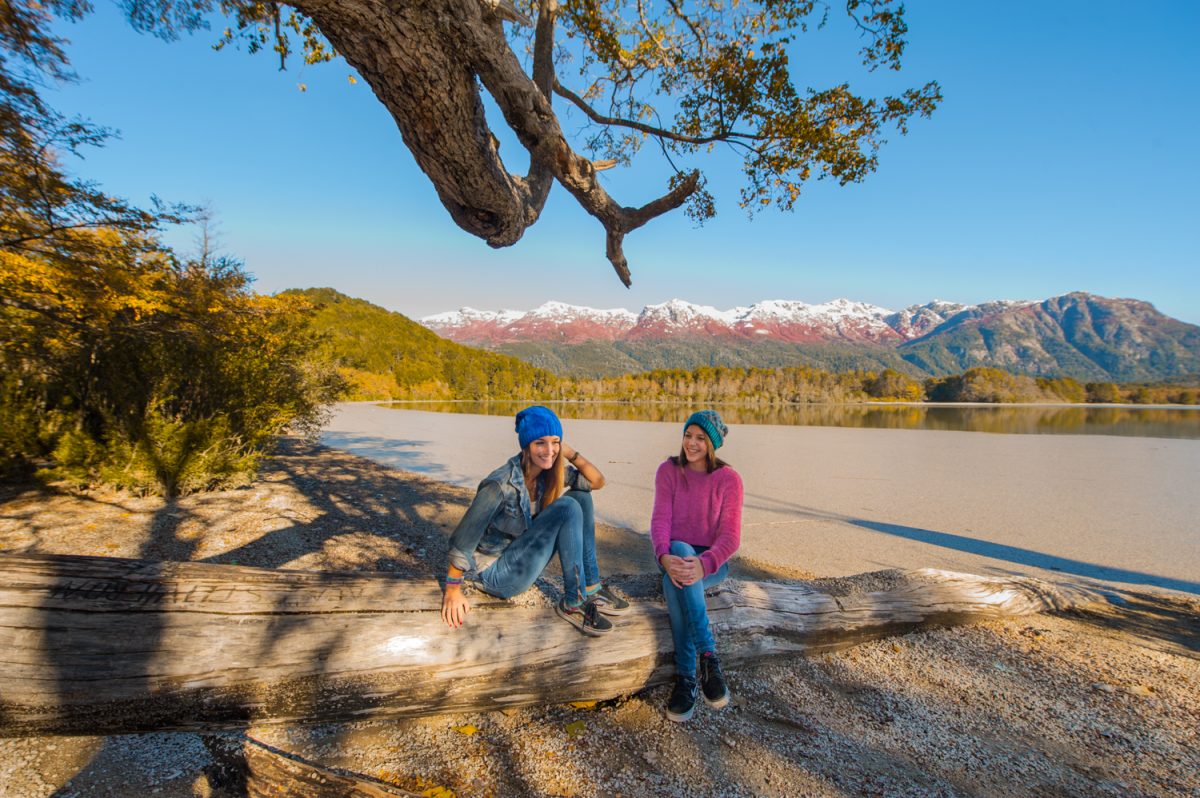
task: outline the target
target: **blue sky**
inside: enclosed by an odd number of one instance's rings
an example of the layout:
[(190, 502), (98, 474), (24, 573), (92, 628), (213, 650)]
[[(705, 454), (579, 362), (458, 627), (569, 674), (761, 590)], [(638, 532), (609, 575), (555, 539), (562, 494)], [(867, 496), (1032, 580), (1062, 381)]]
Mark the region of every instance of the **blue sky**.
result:
[[(937, 79), (946, 99), (932, 119), (913, 121), (909, 136), (890, 135), (877, 172), (860, 184), (811, 183), (791, 214), (769, 210), (750, 219), (737, 207), (738, 163), (722, 154), (703, 164), (718, 200), (718, 218), (697, 229), (682, 213), (660, 218), (626, 238), (634, 288), (621, 287), (605, 258), (602, 229), (557, 186), (541, 219), (515, 247), (496, 251), (455, 227), (405, 147), (390, 116), (343, 62), (306, 67), (295, 61), (282, 73), (273, 55), (211, 50), (214, 31), (168, 43), (133, 32), (109, 3), (81, 23), (60, 25), (81, 83), (53, 92), (56, 107), (120, 130), (121, 138), (71, 164), (73, 171), (139, 203), (156, 194), (166, 199), (209, 203), (217, 214), (223, 249), (243, 260), (261, 292), (325, 285), (415, 317), (461, 307), (529, 309), (551, 299), (596, 307), (639, 308), (675, 297), (724, 309), (770, 298), (821, 302), (842, 296), (896, 309), (936, 298), (971, 303), (994, 299), (1039, 299), (1077, 290), (1150, 301), (1163, 313), (1200, 324), (1200, 149), (1195, 145), (1200, 116), (1200, 3), (1189, 0), (1140, 7), (1111, 1), (1004, 2), (909, 0), (909, 48), (902, 72), (868, 75), (856, 61), (857, 40), (835, 15), (829, 29), (804, 37), (796, 56), (800, 86), (823, 87), (846, 79), (862, 90), (894, 91)], [(640, 204), (661, 193), (667, 173), (649, 146), (633, 167), (604, 173), (608, 190), (625, 205)], [(169, 237), (183, 249), (193, 233), (180, 230)], [(501, 154), (514, 154), (518, 146), (502, 135)], [(577, 116), (564, 122), (568, 135), (582, 127)]]

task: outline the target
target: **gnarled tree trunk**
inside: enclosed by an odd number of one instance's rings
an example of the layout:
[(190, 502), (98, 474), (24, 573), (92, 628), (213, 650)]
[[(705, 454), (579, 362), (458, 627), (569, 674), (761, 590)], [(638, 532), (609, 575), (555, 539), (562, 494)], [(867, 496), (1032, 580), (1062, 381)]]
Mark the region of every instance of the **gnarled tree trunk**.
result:
[[(664, 606), (638, 602), (605, 638), (585, 638), (547, 608), (526, 608), (478, 594), (465, 628), (450, 631), (440, 620), (440, 588), (434, 581), (412, 582), (385, 575), (284, 571), (193, 563), (169, 563), (90, 557), (0, 555), (0, 735), (125, 733), (158, 730), (206, 731), (274, 722), (290, 724), (449, 713), (620, 696), (670, 679), (672, 642)], [(894, 590), (839, 598), (794, 585), (729, 581), (709, 598), (711, 617), (721, 639), (723, 659), (730, 667), (776, 654), (824, 651), (918, 628), (1025, 614), (1103, 601), (1098, 593), (1021, 579), (998, 580), (940, 571), (919, 571)]]
[[(289, 4), (313, 19), (341, 55), (357, 69), (398, 124), (404, 140), (457, 225), (495, 247), (512, 245), (538, 219), (553, 181), (557, 180), (606, 230), (606, 254), (624, 284), (631, 284), (622, 244), (625, 234), (682, 205), (698, 187), (699, 175), (693, 172), (663, 196), (638, 208), (620, 206), (601, 186), (594, 163), (572, 151), (550, 104), (554, 83), (552, 52), (557, 2), (540, 3), (532, 74), (527, 74), (507, 42), (495, 4), (478, 0), (416, 0), (400, 3), (371, 0), (289, 0)], [(528, 155), (530, 166), (525, 177), (511, 174), (500, 157), (497, 141), (486, 120), (480, 85), (491, 95)]]

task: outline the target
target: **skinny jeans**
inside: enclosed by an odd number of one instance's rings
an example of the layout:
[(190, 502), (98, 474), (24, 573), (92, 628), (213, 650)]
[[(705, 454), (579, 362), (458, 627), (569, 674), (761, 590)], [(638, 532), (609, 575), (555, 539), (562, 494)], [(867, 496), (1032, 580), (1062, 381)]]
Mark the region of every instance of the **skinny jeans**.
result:
[[(676, 586), (661, 565), (663, 590), (666, 601), (675, 649), (675, 667), (678, 675), (695, 678), (697, 671), (697, 658), (699, 653), (715, 651), (715, 643), (708, 618), (704, 595), (705, 590), (718, 584), (725, 579), (728, 573), (728, 563), (724, 563), (716, 572), (692, 584), (682, 588)], [(706, 551), (709, 547), (697, 546), (673, 539), (670, 545), (669, 554), (680, 557), (694, 557)]]
[(507, 599), (526, 591), (542, 573), (553, 555), (557, 553), (563, 576), (564, 594), (569, 604), (577, 605), (584, 600), (586, 586), (600, 582), (595, 539), (594, 508), (590, 492), (571, 490), (533, 517), (531, 525), (505, 548), (498, 559), (478, 574), (477, 580), (481, 588), (488, 594)]

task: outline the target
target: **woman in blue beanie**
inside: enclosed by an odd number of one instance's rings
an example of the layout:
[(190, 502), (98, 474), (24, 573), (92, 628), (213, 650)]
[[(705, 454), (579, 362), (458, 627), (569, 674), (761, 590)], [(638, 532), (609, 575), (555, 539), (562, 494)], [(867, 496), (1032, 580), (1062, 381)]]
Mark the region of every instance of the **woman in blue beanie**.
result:
[[(449, 560), (441, 617), (452, 628), (460, 627), (471, 607), (461, 588), (464, 578), (469, 578), (485, 593), (508, 599), (530, 588), (557, 551), (563, 575), (564, 595), (556, 606), (558, 614), (587, 635), (598, 636), (613, 629), (605, 615), (619, 615), (628, 611), (629, 603), (609, 590), (600, 580), (596, 554), (594, 516), (591, 491), (602, 489), (605, 479), (595, 465), (562, 440), (563, 428), (557, 416), (545, 406), (531, 406), (516, 414), (516, 429), (521, 451), (481, 481), (476, 496), (449, 541)], [(478, 562), (477, 555), (497, 558), (485, 567)]]

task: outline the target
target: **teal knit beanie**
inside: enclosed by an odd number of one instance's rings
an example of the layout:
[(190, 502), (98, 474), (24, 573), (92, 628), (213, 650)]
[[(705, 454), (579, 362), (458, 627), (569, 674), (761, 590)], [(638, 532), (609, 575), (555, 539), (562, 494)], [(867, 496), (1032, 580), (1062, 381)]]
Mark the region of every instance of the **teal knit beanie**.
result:
[(715, 449), (719, 449), (722, 445), (729, 429), (715, 410), (701, 410), (690, 415), (684, 425), (685, 432), (688, 426), (697, 425), (705, 432)]

